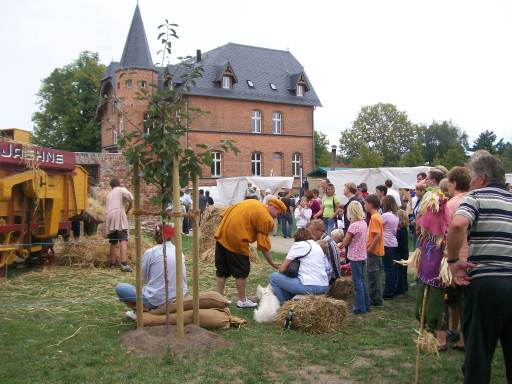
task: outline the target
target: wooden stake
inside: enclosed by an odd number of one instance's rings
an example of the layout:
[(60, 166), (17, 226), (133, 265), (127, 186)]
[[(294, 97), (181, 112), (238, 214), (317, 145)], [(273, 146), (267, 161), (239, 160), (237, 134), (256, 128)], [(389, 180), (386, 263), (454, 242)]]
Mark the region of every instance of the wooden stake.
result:
[(198, 180), (198, 175), (193, 175), (193, 207), (194, 211), (193, 228), (193, 244), (192, 248), (193, 264), (192, 274), (193, 294), (193, 323), (198, 326), (200, 326), (199, 315), (199, 278), (198, 274), (199, 254), (199, 226), (200, 216), (199, 203)]
[(422, 336), (424, 330), (425, 316), (425, 308), (427, 300), (428, 292), (428, 285), (425, 284), (424, 287), (422, 306), (420, 312), (420, 326), (417, 344), (416, 359), (416, 369), (415, 384), (419, 384), (420, 374), (420, 339)]
[(175, 234), (176, 267), (176, 315), (177, 319), (176, 323), (177, 327), (177, 331), (176, 336), (179, 338), (184, 338), (183, 290), (183, 271), (182, 264), (183, 260), (182, 253), (182, 241), (181, 218), (179, 215), (181, 213), (180, 194), (179, 165), (179, 160), (178, 156), (174, 156), (173, 161), (173, 206)]
[(143, 322), (142, 318), (143, 314), (142, 291), (141, 270), (141, 233), (140, 210), (140, 184), (139, 167), (137, 163), (135, 163), (133, 169), (134, 204), (135, 228), (135, 251), (136, 259), (135, 257), (136, 285), (136, 306), (137, 324), (137, 328), (143, 328)]

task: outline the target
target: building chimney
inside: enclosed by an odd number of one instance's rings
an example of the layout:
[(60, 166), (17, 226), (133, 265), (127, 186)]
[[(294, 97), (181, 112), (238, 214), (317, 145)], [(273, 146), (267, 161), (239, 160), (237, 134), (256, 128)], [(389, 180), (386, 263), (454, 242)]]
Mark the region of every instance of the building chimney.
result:
[(201, 54), (201, 50), (197, 49), (199, 50), (196, 50), (196, 62), (201, 62), (202, 59)]
[(331, 148), (331, 170), (335, 170), (336, 166), (336, 153), (337, 147), (336, 145), (332, 145)]

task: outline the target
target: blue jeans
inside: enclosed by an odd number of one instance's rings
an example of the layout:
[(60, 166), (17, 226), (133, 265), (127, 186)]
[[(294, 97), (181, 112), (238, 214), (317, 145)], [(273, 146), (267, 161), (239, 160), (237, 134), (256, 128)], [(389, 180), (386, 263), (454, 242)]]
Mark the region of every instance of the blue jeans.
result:
[[(119, 283), (115, 288), (116, 293), (118, 296), (120, 301), (124, 302), (126, 304), (136, 304), (136, 287), (133, 285), (125, 283)], [(143, 295), (142, 299), (144, 308), (153, 309), (157, 308), (157, 306), (152, 305)]]
[(286, 301), (291, 299), (294, 296), (299, 294), (301, 295), (310, 294), (317, 295), (325, 293), (329, 287), (327, 286), (303, 285), (299, 278), (291, 278), (279, 272), (272, 272), (269, 277), (269, 282), (273, 289), (275, 294), (279, 300), (281, 305)]
[(352, 280), (355, 292), (354, 313), (364, 313), (370, 311), (371, 302), (365, 274), (366, 261), (354, 261), (350, 260), (350, 265), (352, 276)]
[(385, 247), (385, 254), (383, 258), (384, 271), (385, 275), (385, 282), (383, 294), (383, 298), (392, 298), (395, 294), (397, 289), (398, 279), (398, 270), (397, 266), (399, 266), (393, 262), (397, 259), (397, 247)]
[(326, 234), (330, 236), (331, 232), (336, 228), (337, 228), (337, 217), (334, 217), (333, 219), (325, 217), (322, 218), (322, 219), (324, 223), (325, 231)]
[(281, 216), (281, 217), (282, 234), (284, 238), (288, 237), (292, 237), (291, 232), (292, 234), (293, 221), (291, 213), (288, 212), (282, 215)]

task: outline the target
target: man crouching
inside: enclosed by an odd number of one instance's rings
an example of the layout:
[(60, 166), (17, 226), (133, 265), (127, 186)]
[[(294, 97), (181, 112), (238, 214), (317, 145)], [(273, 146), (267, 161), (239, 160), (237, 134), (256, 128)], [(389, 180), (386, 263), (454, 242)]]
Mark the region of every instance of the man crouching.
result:
[[(176, 297), (176, 256), (174, 244), (170, 241), (173, 236), (173, 228), (167, 225), (163, 226), (157, 225), (155, 229), (154, 237), (157, 245), (145, 251), (142, 259), (141, 270), (141, 279), (144, 284), (142, 292), (142, 298), (144, 310), (149, 310), (157, 308), (165, 303), (165, 287), (163, 254), (164, 240), (165, 238), (165, 243), (167, 263), (168, 297), (170, 302), (174, 301)], [(136, 289), (134, 285), (125, 283), (119, 283), (115, 289), (119, 299), (129, 307), (134, 309), (136, 305)], [(183, 285), (183, 294), (187, 295), (187, 287), (185, 263), (185, 257), (182, 255)], [(126, 313), (129, 318), (136, 321), (136, 316), (133, 310)]]

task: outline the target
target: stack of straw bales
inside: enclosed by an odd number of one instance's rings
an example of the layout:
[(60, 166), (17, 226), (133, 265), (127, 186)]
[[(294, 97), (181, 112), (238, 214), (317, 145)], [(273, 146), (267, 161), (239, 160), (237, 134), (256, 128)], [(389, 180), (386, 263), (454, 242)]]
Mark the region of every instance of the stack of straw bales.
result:
[(285, 302), (278, 312), (277, 317), (277, 324), (281, 326), (291, 310), (293, 314), (292, 319), (292, 329), (300, 330), (315, 334), (320, 333), (326, 333), (334, 331), (340, 328), (347, 315), (347, 305), (343, 300), (339, 300), (327, 297), (323, 295), (311, 295), (299, 300), (292, 300)]

